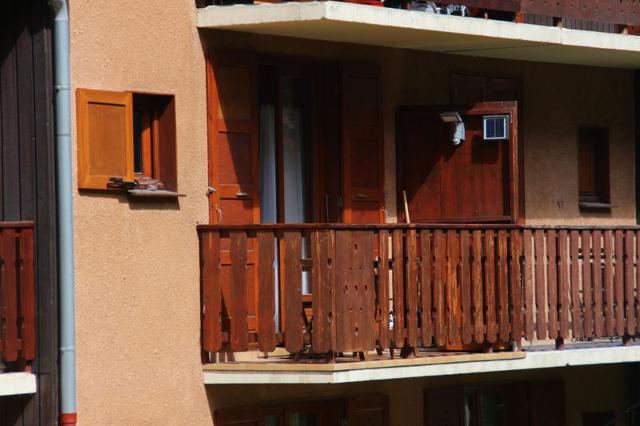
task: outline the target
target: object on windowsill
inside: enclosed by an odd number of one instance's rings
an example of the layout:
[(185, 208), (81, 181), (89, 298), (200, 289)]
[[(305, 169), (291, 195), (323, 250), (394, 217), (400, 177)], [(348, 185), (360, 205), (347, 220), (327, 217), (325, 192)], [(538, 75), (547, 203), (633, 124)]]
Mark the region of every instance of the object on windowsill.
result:
[(118, 189), (129, 190), (134, 188), (138, 185), (136, 181), (126, 181), (121, 177), (110, 177), (107, 183), (107, 188), (114, 189)]
[(160, 180), (149, 178), (144, 177), (136, 180), (137, 186), (136, 184), (136, 189), (152, 191), (162, 190), (166, 189)]

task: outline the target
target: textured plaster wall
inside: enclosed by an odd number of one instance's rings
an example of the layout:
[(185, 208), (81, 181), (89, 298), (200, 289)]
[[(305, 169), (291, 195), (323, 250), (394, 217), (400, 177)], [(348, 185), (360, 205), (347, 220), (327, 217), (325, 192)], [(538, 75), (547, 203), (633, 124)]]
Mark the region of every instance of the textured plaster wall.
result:
[(131, 202), (124, 196), (102, 193), (74, 193), (76, 274), (78, 415), (80, 425), (206, 425), (212, 422), (203, 384), (199, 351), (199, 288), (198, 249), (195, 225), (208, 220), (206, 192), (207, 182), (206, 89), (204, 57), (195, 24), (196, 9), (193, 1), (133, 0), (111, 0), (107, 2), (72, 0), (70, 4), (72, 90), (80, 87), (120, 91), (130, 90), (174, 94), (176, 107), (179, 191), (187, 196), (176, 202)]
[(496, 384), (551, 379), (563, 379), (565, 394), (565, 417), (567, 426), (581, 426), (583, 413), (613, 410), (617, 414), (633, 403), (635, 387), (630, 375), (634, 367), (623, 365), (572, 367), (558, 369), (546, 369), (535, 371), (480, 374), (434, 378), (398, 380), (322, 386), (322, 385), (223, 385), (207, 387), (207, 393), (213, 409), (261, 404), (268, 405), (280, 404), (289, 401), (308, 401), (325, 399), (348, 398), (361, 395), (380, 394), (389, 396), (390, 412), (390, 425), (422, 425), (424, 413), (423, 395), (425, 390), (435, 390), (448, 387), (472, 387), (477, 385)]
[[(319, 57), (328, 60), (356, 60), (377, 62), (382, 70), (383, 80), (386, 174), (385, 178), (386, 206), (390, 221), (396, 218), (395, 111), (399, 105), (440, 105), (450, 103), (450, 73), (472, 74), (521, 79), (523, 87), (524, 117), (519, 118), (524, 134), (525, 196), (527, 223), (538, 224), (635, 224), (635, 195), (633, 99), (633, 75), (630, 71), (601, 68), (486, 59), (415, 51), (294, 39), (239, 33), (211, 31), (203, 34), (208, 43), (223, 49), (237, 49), (277, 55), (296, 55), (302, 57)], [(603, 126), (610, 127), (611, 213), (582, 213), (578, 207), (577, 130), (580, 126)]]

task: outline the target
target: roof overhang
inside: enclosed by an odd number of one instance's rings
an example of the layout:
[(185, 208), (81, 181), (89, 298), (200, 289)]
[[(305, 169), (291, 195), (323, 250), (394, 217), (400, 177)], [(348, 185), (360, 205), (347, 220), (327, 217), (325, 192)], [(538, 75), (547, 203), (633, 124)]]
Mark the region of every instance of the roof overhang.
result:
[(640, 36), (604, 33), (466, 17), (442, 15), (331, 1), (316, 2), (293, 2), (277, 4), (236, 5), (228, 6), (209, 6), (198, 10), (198, 27), (202, 29), (218, 29), (288, 37), (430, 51), (470, 56), (633, 69), (640, 68)]

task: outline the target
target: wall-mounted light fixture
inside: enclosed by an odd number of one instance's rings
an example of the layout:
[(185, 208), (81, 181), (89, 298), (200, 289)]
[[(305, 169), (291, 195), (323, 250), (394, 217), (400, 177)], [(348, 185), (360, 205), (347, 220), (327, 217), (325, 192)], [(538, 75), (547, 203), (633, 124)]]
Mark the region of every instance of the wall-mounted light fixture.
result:
[(447, 111), (439, 114), (440, 117), (443, 122), (450, 124), (452, 141), (454, 145), (458, 145), (464, 141), (465, 137), (465, 126), (463, 121), (459, 113), (454, 111)]

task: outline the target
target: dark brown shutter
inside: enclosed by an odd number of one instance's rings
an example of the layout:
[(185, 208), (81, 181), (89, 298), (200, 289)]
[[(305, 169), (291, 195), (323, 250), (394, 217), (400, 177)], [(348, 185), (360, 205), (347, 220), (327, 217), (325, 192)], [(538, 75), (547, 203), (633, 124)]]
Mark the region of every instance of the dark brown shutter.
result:
[(211, 223), (234, 224), (260, 223), (258, 171), (259, 166), (258, 149), (258, 130), (259, 122), (257, 96), (256, 64), (252, 57), (238, 54), (222, 54), (210, 52), (208, 66), (209, 163), (209, 181), (215, 192), (210, 195), (210, 219)]
[(133, 123), (132, 94), (127, 92), (114, 92), (98, 90), (78, 89), (76, 93), (78, 153), (78, 185), (80, 189), (107, 189), (107, 183), (110, 177), (120, 177), (127, 181), (134, 181), (133, 160)]
[(383, 182), (384, 178), (383, 167), (383, 123), (381, 82), (378, 68), (372, 64), (350, 64), (343, 64), (341, 85), (342, 99), (343, 181), (343, 219), (345, 223), (379, 223), (383, 221), (384, 200), (383, 195)]
[(376, 395), (374, 396), (368, 396), (352, 398), (348, 402), (348, 408), (347, 412), (348, 420), (348, 426), (390, 426), (389, 413), (389, 398), (385, 395)]
[(564, 382), (559, 378), (554, 380), (535, 381), (530, 383), (530, 400), (531, 426), (560, 426), (565, 424), (565, 411)]

